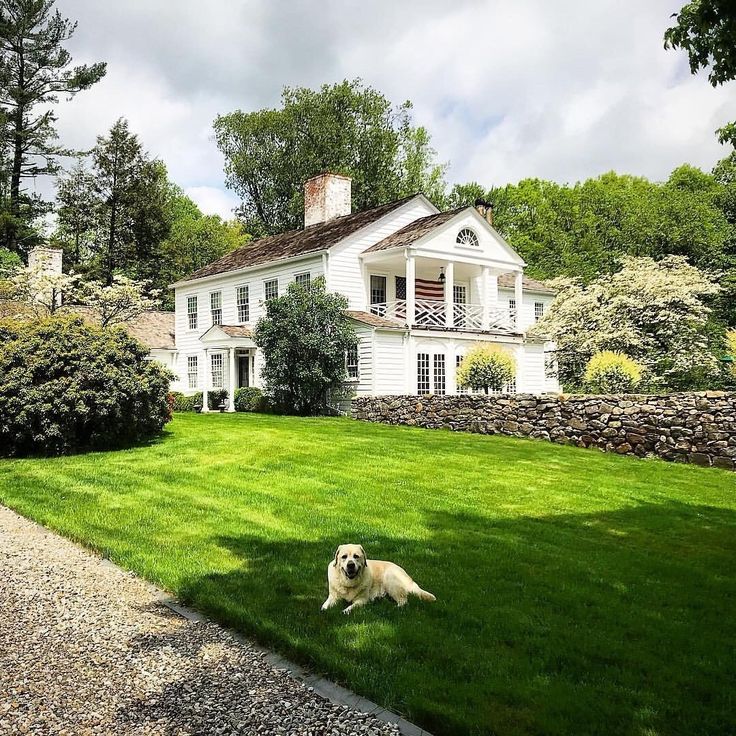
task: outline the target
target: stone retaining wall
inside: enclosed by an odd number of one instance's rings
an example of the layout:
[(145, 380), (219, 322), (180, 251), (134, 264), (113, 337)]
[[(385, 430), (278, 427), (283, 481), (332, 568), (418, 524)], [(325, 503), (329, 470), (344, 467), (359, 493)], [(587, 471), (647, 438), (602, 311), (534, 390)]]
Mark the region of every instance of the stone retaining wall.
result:
[(352, 416), (357, 419), (395, 424), (534, 438), (582, 447), (596, 447), (604, 451), (641, 456), (656, 456), (664, 459), (736, 470), (736, 393), (702, 392), (661, 395), (539, 396), (520, 394), (515, 395), (399, 396), (360, 397), (353, 401)]

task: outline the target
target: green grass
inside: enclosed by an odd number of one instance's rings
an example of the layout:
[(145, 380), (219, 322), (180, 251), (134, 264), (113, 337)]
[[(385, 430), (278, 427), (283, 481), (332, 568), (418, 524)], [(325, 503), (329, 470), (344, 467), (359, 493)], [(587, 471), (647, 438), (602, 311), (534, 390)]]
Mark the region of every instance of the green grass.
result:
[[(160, 441), (135, 449), (62, 458), (0, 461), (0, 501), (136, 571), (214, 616), (441, 734), (724, 734), (736, 732), (736, 473), (620, 457), (539, 442), (364, 424), (342, 419), (306, 419), (248, 415), (178, 415)], [(326, 567), (338, 542), (363, 542), (370, 556), (400, 562), (422, 586), (438, 596), (436, 605), (413, 600), (402, 610), (383, 600), (347, 616), (318, 610), (326, 594)]]

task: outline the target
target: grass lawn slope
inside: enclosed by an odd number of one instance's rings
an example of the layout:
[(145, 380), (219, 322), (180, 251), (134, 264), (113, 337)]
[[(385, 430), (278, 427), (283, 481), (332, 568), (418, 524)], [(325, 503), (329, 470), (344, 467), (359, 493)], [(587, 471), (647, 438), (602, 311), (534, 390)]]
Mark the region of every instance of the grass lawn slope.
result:
[[(736, 733), (736, 473), (626, 458), (538, 442), (365, 424), (343, 419), (309, 419), (243, 415), (178, 415), (160, 441), (135, 449), (62, 458), (0, 461), (0, 502), (87, 545), (170, 590), (202, 610), (440, 734), (638, 734), (646, 736)], [(384, 600), (347, 616), (318, 610), (326, 595), (326, 567), (339, 542), (363, 542), (370, 556), (396, 561), (439, 599), (435, 605), (412, 599), (403, 610)]]

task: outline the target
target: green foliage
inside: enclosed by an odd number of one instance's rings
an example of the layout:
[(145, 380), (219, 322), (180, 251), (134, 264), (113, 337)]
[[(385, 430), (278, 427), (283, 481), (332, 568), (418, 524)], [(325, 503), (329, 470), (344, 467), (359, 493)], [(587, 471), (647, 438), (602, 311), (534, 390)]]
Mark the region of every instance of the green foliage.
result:
[[(210, 389), (208, 392), (208, 408), (213, 411), (219, 411), (223, 403), (227, 406), (228, 398), (228, 391), (224, 389)], [(201, 404), (201, 397), (200, 402)]]
[(729, 330), (726, 334), (726, 345), (728, 352), (728, 356), (732, 359), (728, 366), (728, 372), (732, 379), (736, 379), (736, 330)]
[(709, 340), (708, 330), (710, 310), (703, 301), (718, 292), (719, 288), (708, 275), (689, 265), (683, 257), (669, 256), (657, 261), (650, 258), (622, 258), (621, 270), (611, 276), (602, 276), (586, 285), (575, 279), (559, 279), (551, 284), (558, 289), (558, 295), (548, 311), (531, 332), (557, 341), (557, 356), (560, 381), (569, 390), (582, 386), (586, 364), (598, 351), (615, 351), (625, 353), (645, 367), (650, 382), (661, 389), (680, 390), (711, 387), (718, 372), (715, 347)]
[(407, 102), (397, 108), (381, 93), (356, 80), (323, 86), (318, 90), (284, 87), (280, 108), (248, 112), (238, 111), (217, 117), (214, 124), (216, 141), (226, 160), (227, 183), (242, 199), (240, 214), (250, 233), (271, 234), (301, 227), (303, 223), (303, 183), (312, 176), (325, 171), (333, 171), (353, 177), (353, 210), (360, 211), (421, 190), (441, 201), (444, 197), (444, 167), (436, 163), (427, 130), (411, 124), (411, 104)]
[(46, 454), (55, 455), (89, 449), (117, 447), (151, 438), (159, 432), (169, 418), (167, 396), (170, 373), (154, 361), (147, 360), (147, 349), (119, 329), (103, 329), (87, 325), (79, 318), (61, 318), (55, 317), (31, 324), (17, 325), (9, 331), (0, 347), (0, 447), (6, 455)]
[(482, 343), (472, 348), (463, 359), (457, 373), (457, 384), (463, 388), (470, 388), (477, 391), (483, 390), (488, 395), (489, 390), (500, 391), (514, 378), (516, 371), (516, 365), (514, 357), (504, 348), (498, 345), (489, 343)]
[(346, 298), (339, 294), (327, 292), (324, 279), (319, 277), (307, 288), (293, 281), (284, 295), (266, 302), (266, 315), (258, 321), (255, 332), (255, 342), (263, 351), (265, 361), (263, 376), (267, 396), (274, 406), (282, 411), (304, 415), (315, 415), (326, 411), (330, 394), (340, 388), (345, 378), (345, 353), (356, 342), (355, 334), (345, 313), (348, 305)]
[(196, 406), (202, 407), (202, 392), (198, 392), (190, 395), (186, 395), (180, 392), (171, 392), (170, 394), (173, 398), (173, 404), (172, 408), (174, 412), (194, 412)]
[(0, 247), (0, 277), (9, 273), (20, 267), (22, 264), (20, 257), (15, 253), (5, 248)]
[(265, 408), (265, 399), (262, 391), (256, 387), (242, 387), (236, 389), (234, 402), (236, 411), (241, 412), (262, 412)]
[(587, 388), (596, 393), (628, 393), (634, 390), (641, 382), (642, 374), (641, 366), (623, 353), (611, 351), (601, 351), (593, 355), (586, 366), (585, 375), (585, 383)]
[(37, 196), (24, 190), (23, 182), (58, 170), (58, 158), (67, 152), (56, 143), (56, 115), (54, 108), (61, 96), (68, 99), (97, 83), (106, 73), (105, 63), (72, 66), (72, 56), (64, 47), (76, 30), (76, 23), (62, 17), (58, 10), (53, 11), (53, 0), (1, 0), (0, 5), (0, 89), (4, 90), (0, 104), (0, 157), (9, 163), (5, 172), (8, 177), (7, 219), (0, 228), (7, 248), (24, 253), (30, 242), (22, 234), (25, 229), (33, 233), (35, 221), (49, 210)]

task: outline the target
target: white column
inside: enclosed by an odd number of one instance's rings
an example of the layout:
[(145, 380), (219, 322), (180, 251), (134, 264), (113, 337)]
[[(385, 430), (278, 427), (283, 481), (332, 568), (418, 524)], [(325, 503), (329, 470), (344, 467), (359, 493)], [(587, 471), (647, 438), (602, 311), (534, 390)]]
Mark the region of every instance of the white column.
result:
[(410, 327), (414, 325), (415, 321), (415, 288), (416, 272), (415, 257), (407, 252), (406, 257), (406, 315), (407, 323)]
[(204, 381), (202, 395), (202, 412), (205, 413), (209, 412), (208, 401), (208, 394), (210, 382), (210, 361), (209, 350), (205, 347), (204, 354), (204, 368), (203, 377)]
[(445, 317), (446, 327), (450, 328), (454, 327), (454, 262), (448, 261), (445, 268), (445, 283), (444, 287), (445, 307)]
[(229, 350), (229, 402), (227, 412), (235, 412), (235, 402), (236, 380), (236, 349), (232, 346)]
[(515, 293), (516, 315), (515, 327), (517, 331), (521, 331), (522, 311), (523, 303), (522, 272), (515, 272), (515, 280), (514, 285)]
[(491, 297), (490, 280), (490, 267), (486, 266), (481, 266), (481, 283), (482, 305), (482, 319), (481, 328), (484, 330), (490, 330), (490, 301)]

